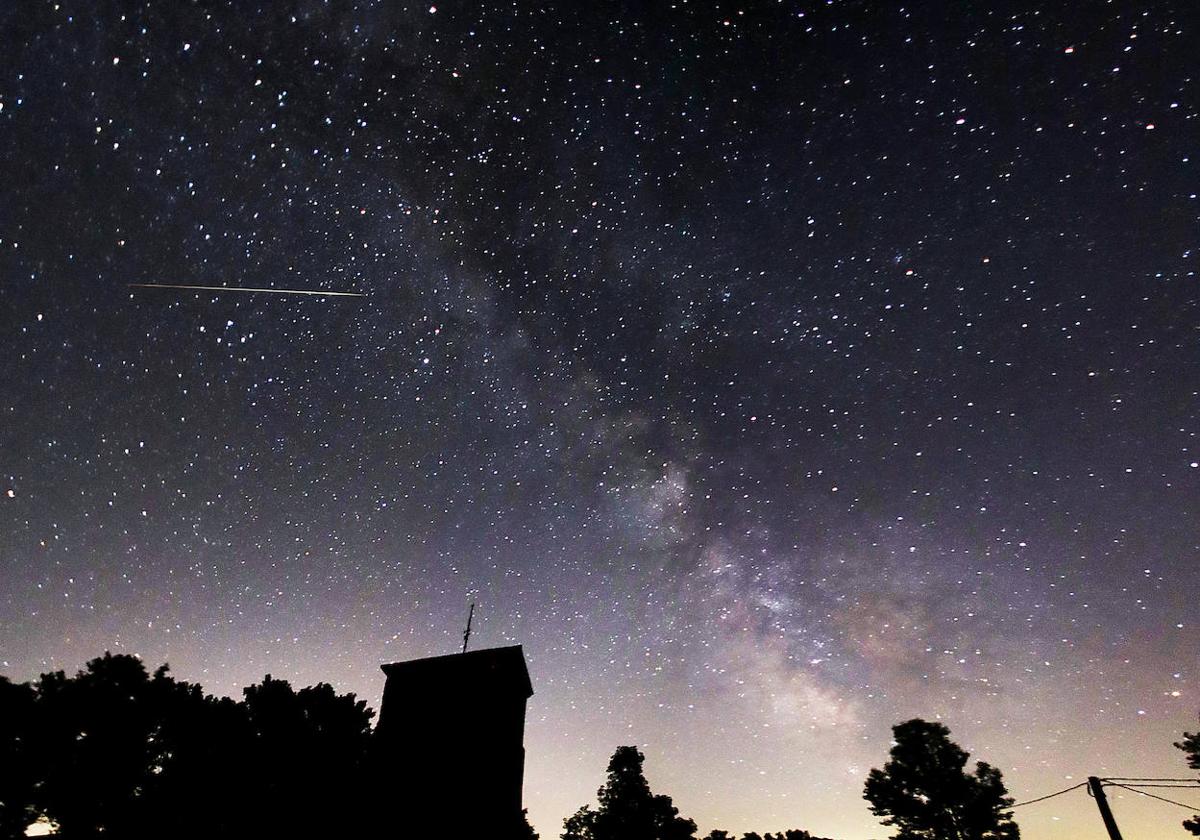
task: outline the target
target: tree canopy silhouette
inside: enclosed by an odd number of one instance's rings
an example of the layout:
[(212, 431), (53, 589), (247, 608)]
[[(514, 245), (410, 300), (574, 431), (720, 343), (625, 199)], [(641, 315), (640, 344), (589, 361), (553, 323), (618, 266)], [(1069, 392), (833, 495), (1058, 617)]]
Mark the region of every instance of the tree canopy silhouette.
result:
[(27, 826), (41, 816), (54, 822), (62, 838), (119, 838), (240, 836), (252, 831), (298, 837), (331, 836), (365, 811), (367, 791), (364, 776), (370, 745), (372, 711), (351, 694), (339, 695), (327, 683), (295, 691), (288, 683), (270, 678), (246, 689), (243, 702), (204, 695), (200, 686), (174, 680), (165, 664), (151, 675), (135, 656), (104, 654), (71, 678), (60, 672), (44, 674), (34, 685), (15, 684), (0, 676), (0, 839), (22, 837)]
[(34, 783), (36, 775), (28, 770), (36, 764), (37, 755), (31, 744), (32, 726), (36, 695), (32, 687), (26, 684), (15, 684), (0, 675), (0, 840), (23, 837), (25, 829), (36, 817), (34, 806)]
[(949, 729), (941, 724), (915, 719), (893, 726), (894, 744), (884, 769), (871, 769), (864, 790), (864, 798), (870, 802), (872, 813), (883, 818), (883, 824), (897, 828), (894, 840), (1019, 840), (1019, 830), (1007, 809), (1012, 805), (999, 770), (983, 762), (977, 762), (973, 775), (963, 771), (969, 755), (949, 739)]
[[(761, 835), (755, 832), (749, 832), (742, 835), (741, 840), (828, 840), (828, 838), (815, 837), (806, 831), (793, 829), (773, 834), (769, 832)], [(737, 840), (734, 835), (722, 830), (713, 830), (703, 840)]]
[[(1186, 753), (1189, 768), (1200, 770), (1200, 733), (1185, 733), (1183, 740), (1173, 745)], [(1191, 819), (1183, 821), (1183, 827), (1194, 835), (1200, 836), (1200, 815), (1195, 815)]]
[(59, 823), (63, 837), (88, 837), (102, 834), (121, 837), (144, 834), (145, 798), (173, 751), (162, 736), (163, 718), (159, 695), (167, 673), (160, 669), (153, 682), (140, 661), (133, 657), (105, 655), (88, 663), (85, 669), (69, 679), (61, 671), (42, 675), (36, 686), (37, 702), (36, 725), (32, 738), (36, 751), (48, 758), (42, 765), (36, 796), (37, 809)]
[(266, 676), (261, 684), (246, 688), (244, 701), (251, 733), (250, 762), (256, 777), (262, 780), (258, 789), (260, 814), (284, 836), (298, 836), (340, 833), (342, 824), (362, 812), (366, 787), (373, 711), (352, 695), (337, 695), (331, 686), (323, 683), (296, 691), (286, 682)]
[(598, 790), (598, 809), (585, 806), (564, 821), (562, 840), (689, 840), (695, 836), (696, 824), (691, 820), (680, 817), (669, 796), (652, 794), (643, 772), (644, 756), (635, 746), (617, 747), (608, 765), (606, 784)]
[[(669, 796), (652, 794), (643, 772), (644, 756), (635, 746), (617, 747), (609, 763), (606, 784), (598, 790), (598, 808), (584, 806), (564, 821), (562, 840), (693, 840), (697, 825), (692, 820), (681, 817)], [(799, 830), (789, 830), (781, 833), (760, 835), (752, 832), (743, 835), (742, 840), (827, 840)], [(737, 840), (733, 835), (718, 829), (707, 834), (704, 840)]]
[(522, 809), (522, 824), (518, 827), (517, 840), (539, 840), (539, 835), (528, 821), (528, 809)]

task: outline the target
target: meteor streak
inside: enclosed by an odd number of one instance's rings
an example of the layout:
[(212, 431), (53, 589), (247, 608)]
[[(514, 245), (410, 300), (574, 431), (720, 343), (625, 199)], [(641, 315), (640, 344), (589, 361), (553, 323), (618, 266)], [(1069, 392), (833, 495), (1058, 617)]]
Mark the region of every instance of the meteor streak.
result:
[(222, 292), (244, 292), (251, 293), (255, 292), (319, 296), (331, 296), (364, 297), (366, 294), (349, 292), (312, 290), (238, 287), (225, 287), (198, 285), (159, 284), (131, 283), (127, 286), (134, 288), (150, 288), (171, 289), (202, 290)]

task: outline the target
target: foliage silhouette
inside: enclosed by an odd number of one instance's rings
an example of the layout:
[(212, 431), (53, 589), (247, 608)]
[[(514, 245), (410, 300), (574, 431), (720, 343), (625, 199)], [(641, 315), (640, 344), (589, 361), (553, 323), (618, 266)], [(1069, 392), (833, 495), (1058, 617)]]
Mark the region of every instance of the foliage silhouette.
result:
[[(597, 793), (599, 807), (584, 806), (564, 821), (562, 840), (690, 840), (695, 837), (696, 825), (692, 820), (680, 817), (669, 796), (652, 794), (643, 772), (644, 755), (632, 745), (617, 748), (609, 762), (607, 782)], [(746, 833), (741, 840), (825, 840), (811, 835), (807, 831), (790, 830), (776, 834)], [(703, 840), (737, 840), (733, 835), (718, 829), (709, 833)]]
[(274, 680), (268, 675), (261, 684), (245, 689), (245, 704), (251, 732), (251, 746), (247, 759), (255, 777), (263, 781), (257, 785), (259, 819), (265, 819), (284, 836), (338, 834), (350, 814), (361, 814), (366, 810), (367, 758), (370, 745), (372, 711), (352, 695), (337, 695), (331, 686), (324, 683), (295, 692), (286, 681)]
[(159, 747), (144, 802), (147, 831), (163, 830), (172, 837), (197, 838), (241, 833), (255, 819), (257, 786), (246, 757), (250, 731), (244, 706), (230, 699), (205, 696), (200, 686), (170, 679), (165, 664), (156, 671), (153, 679), (159, 722), (154, 737)]
[(865, 784), (864, 797), (870, 802), (872, 813), (883, 818), (883, 823), (898, 829), (892, 840), (1019, 840), (1019, 830), (1007, 809), (1014, 801), (1007, 797), (1000, 770), (978, 761), (974, 774), (963, 772), (969, 755), (950, 740), (948, 728), (941, 724), (915, 719), (893, 726), (894, 741), (889, 760), (882, 770), (872, 769)]
[[(1183, 740), (1173, 745), (1186, 753), (1189, 768), (1200, 770), (1200, 732), (1194, 733), (1185, 732)], [(1194, 835), (1200, 836), (1200, 815), (1195, 815), (1191, 819), (1183, 821), (1183, 827)]]
[(34, 781), (36, 774), (28, 771), (34, 766), (38, 755), (31, 742), (36, 695), (32, 687), (26, 684), (15, 684), (0, 675), (0, 840), (23, 837), (26, 826), (36, 818), (34, 799)]
[(527, 809), (523, 809), (522, 814), (522, 824), (519, 828), (517, 836), (519, 840), (539, 840), (539, 835), (528, 821), (528, 814)]
[(564, 821), (562, 840), (690, 840), (695, 837), (696, 826), (694, 822), (680, 817), (669, 796), (652, 794), (643, 772), (644, 756), (635, 746), (617, 747), (608, 765), (606, 784), (598, 790), (598, 809), (585, 806)]
[[(761, 835), (755, 832), (743, 833), (741, 840), (829, 840), (825, 838), (815, 837), (806, 831), (792, 829), (773, 834), (769, 832)], [(734, 836), (723, 830), (713, 830), (703, 840), (737, 840)]]
[(26, 826), (40, 816), (55, 822), (62, 838), (125, 838), (241, 836), (251, 831), (297, 837), (327, 836), (344, 831), (345, 823), (368, 811), (366, 778), (373, 712), (352, 695), (339, 695), (327, 683), (295, 691), (288, 683), (270, 678), (246, 689), (243, 702), (204, 696), (200, 686), (174, 680), (165, 664), (151, 676), (134, 656), (104, 654), (71, 678), (62, 672), (46, 673), (32, 686), (0, 679), (0, 839), (22, 837)]
[(61, 672), (44, 674), (37, 683), (37, 714), (32, 740), (37, 751), (48, 757), (38, 781), (36, 798), (37, 808), (59, 824), (63, 837), (132, 836), (143, 834), (141, 802), (161, 761), (170, 751), (158, 736), (160, 721), (151, 680), (141, 662), (132, 657), (107, 655), (89, 662), (84, 671), (69, 679)]

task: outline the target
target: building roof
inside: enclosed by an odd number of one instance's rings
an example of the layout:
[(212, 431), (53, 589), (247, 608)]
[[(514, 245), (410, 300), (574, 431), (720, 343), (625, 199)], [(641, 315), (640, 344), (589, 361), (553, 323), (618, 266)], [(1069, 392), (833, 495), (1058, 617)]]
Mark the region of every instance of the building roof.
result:
[(435, 687), (441, 692), (463, 689), (477, 690), (482, 689), (513, 691), (526, 699), (534, 693), (521, 646), (515, 645), (381, 665), (389, 685), (397, 684), (417, 690)]

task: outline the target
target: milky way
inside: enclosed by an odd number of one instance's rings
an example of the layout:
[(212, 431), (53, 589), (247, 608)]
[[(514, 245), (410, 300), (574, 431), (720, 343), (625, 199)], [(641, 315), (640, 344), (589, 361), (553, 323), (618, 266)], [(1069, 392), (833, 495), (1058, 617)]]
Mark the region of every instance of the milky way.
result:
[[(848, 840), (883, 836), (860, 796), (866, 772), (886, 759), (890, 725), (913, 715), (941, 719), (975, 756), (998, 765), (1019, 800), (1099, 775), (1180, 776), (1188, 771), (1171, 742), (1196, 721), (1200, 419), (1197, 27), (1191, 3), (916, 4), (850, 2), (497, 4), (117, 2), (14, 2), (0, 14), (0, 671), (21, 680), (112, 650), (136, 653), (218, 693), (235, 695), (267, 673), (303, 684), (324, 680), (378, 703), (384, 662), (455, 651), (471, 598), (477, 599), (475, 646), (523, 643), (533, 678), (525, 795), (543, 838), (593, 795), (614, 746), (642, 745), (650, 781), (707, 831), (800, 828)], [(1016, 811), (1028, 839), (1096, 837), (1094, 805), (1080, 792)], [(1187, 812), (1124, 794), (1112, 803), (1127, 832), (1173, 837)], [(363, 298), (140, 288), (131, 283), (360, 292)]]

